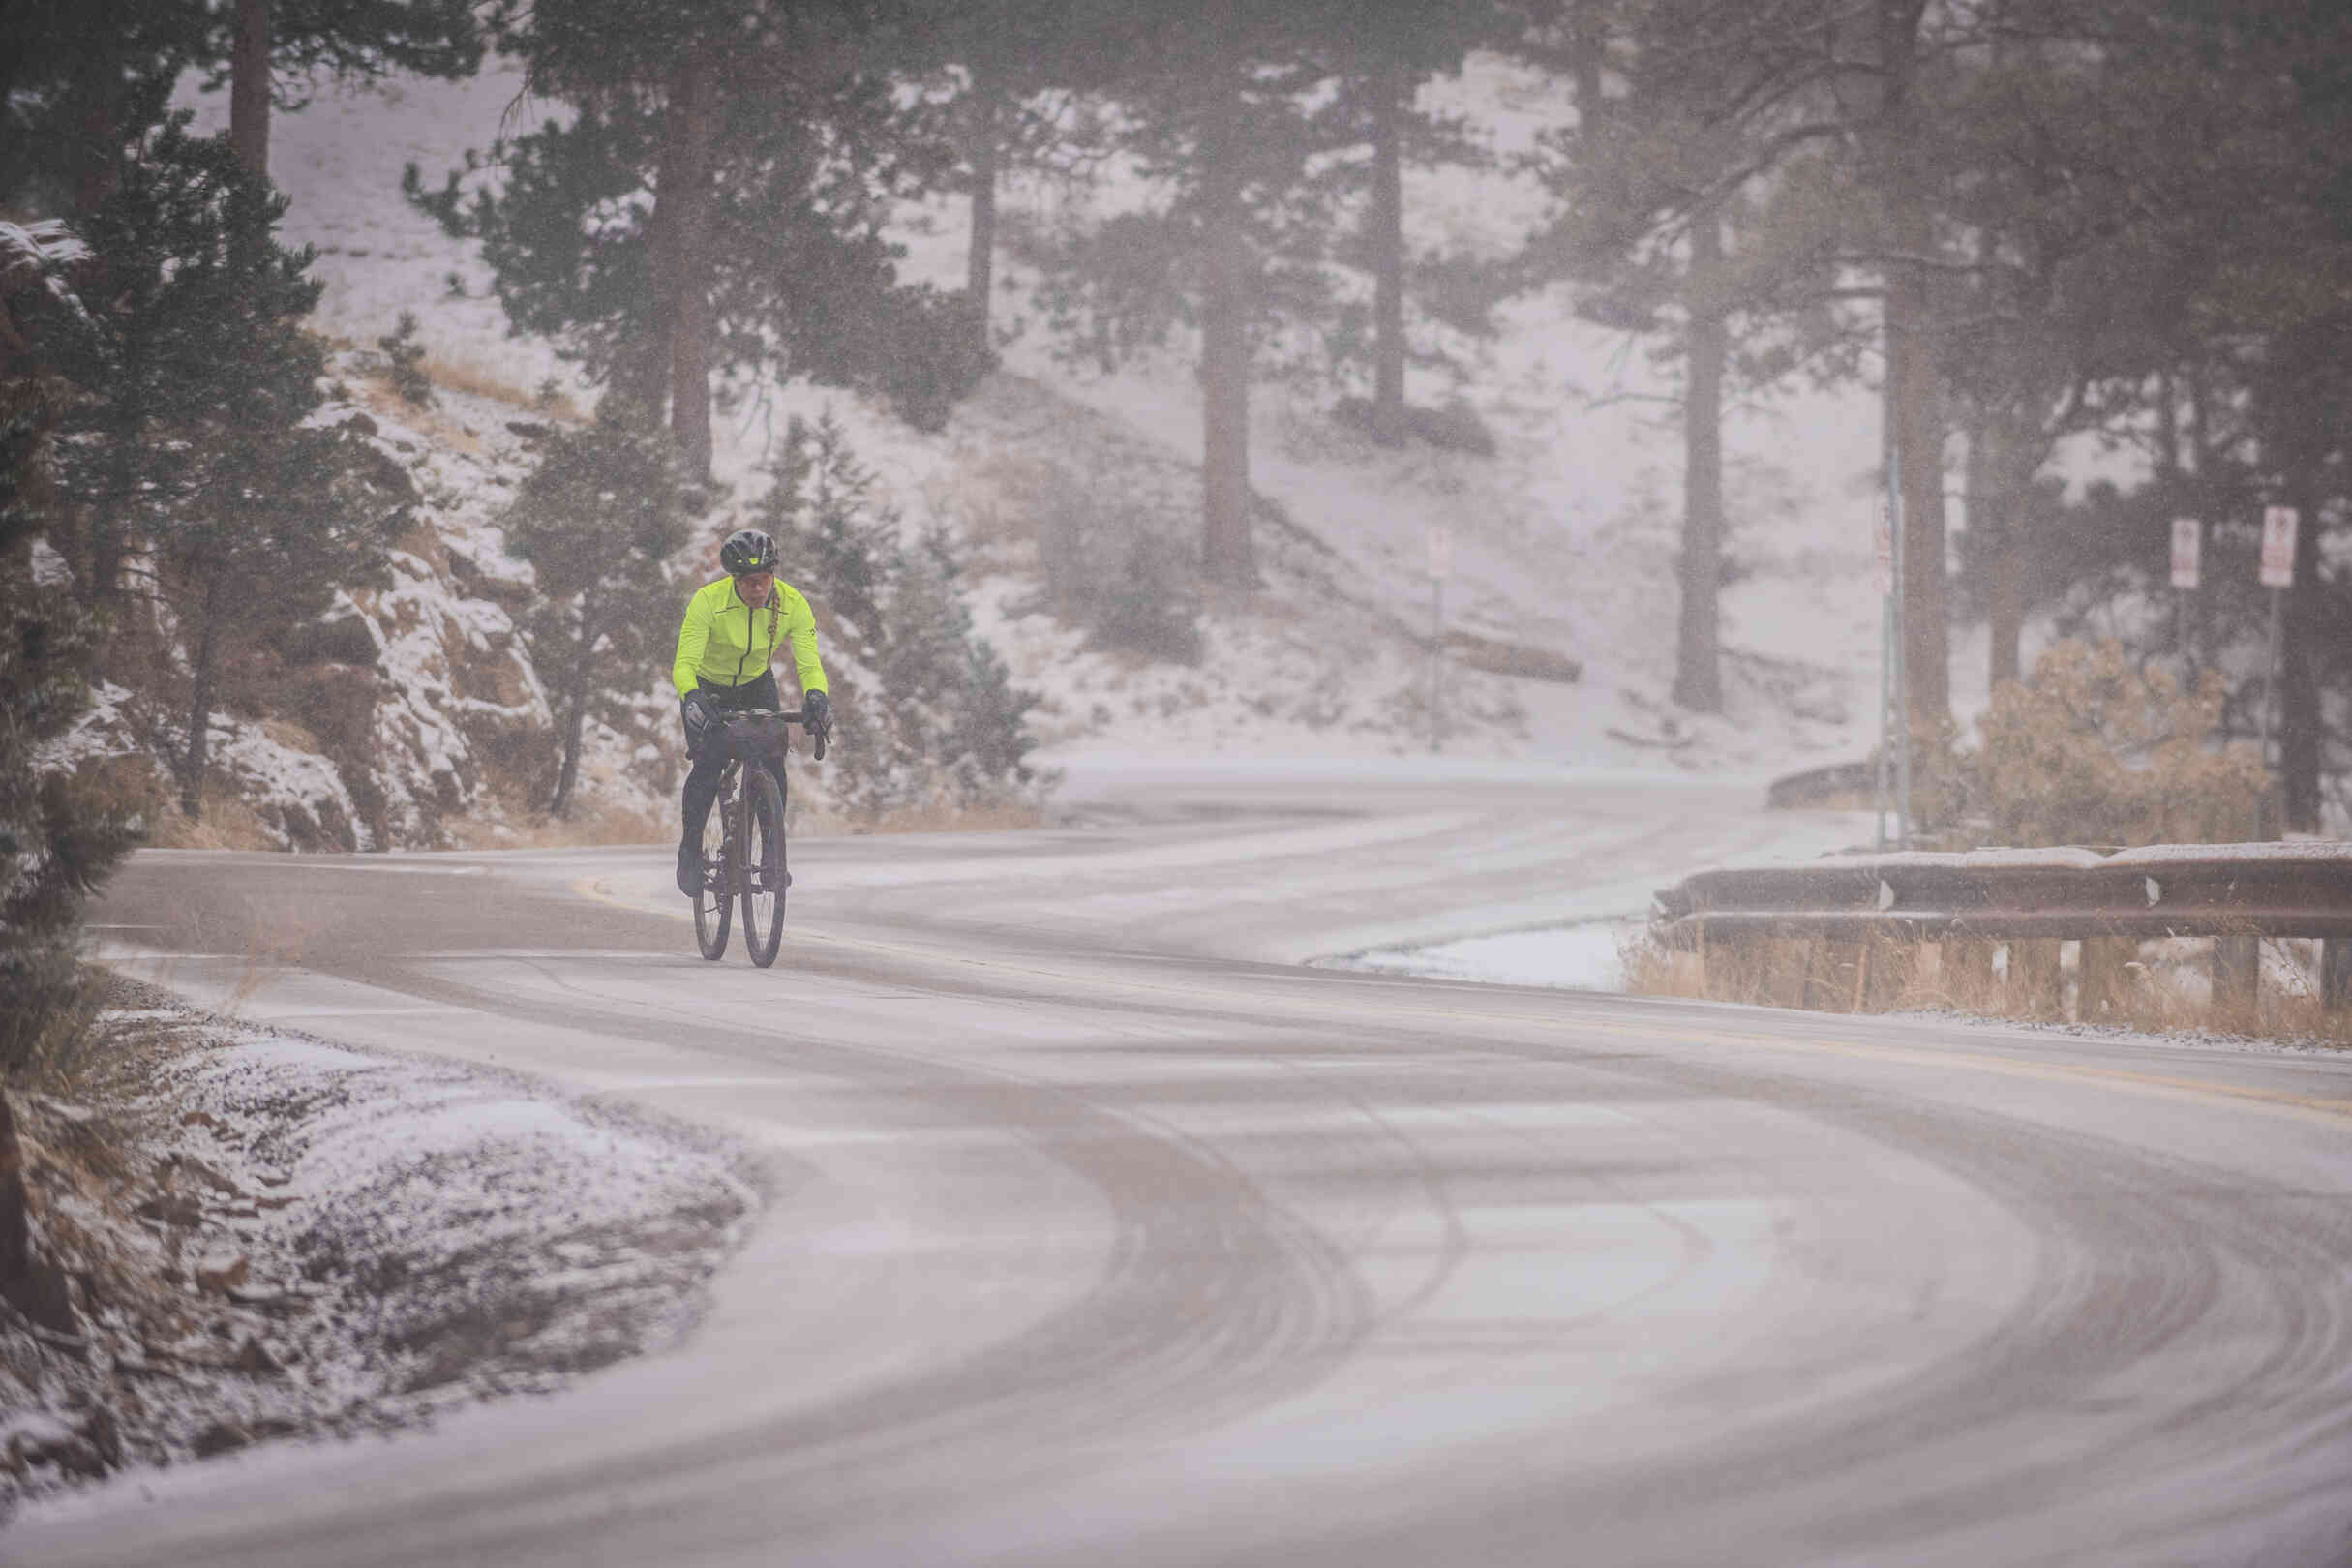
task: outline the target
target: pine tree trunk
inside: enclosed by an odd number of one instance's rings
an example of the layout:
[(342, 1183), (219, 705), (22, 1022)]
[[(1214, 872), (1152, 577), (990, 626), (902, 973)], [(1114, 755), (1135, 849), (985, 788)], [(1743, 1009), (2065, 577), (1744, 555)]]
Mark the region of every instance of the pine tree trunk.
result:
[(241, 163), (251, 173), (265, 179), (268, 174), (272, 77), (270, 0), (236, 0), (236, 29), (233, 46), (230, 102), (230, 142)]
[(1720, 305), (1721, 230), (1712, 207), (1695, 217), (1690, 270), (1686, 285), (1689, 317), (1686, 333), (1687, 366), (1684, 402), (1685, 510), (1679, 576), (1680, 609), (1674, 701), (1694, 711), (1721, 712), (1723, 702), (1720, 668), (1720, 592), (1723, 533), (1722, 391), (1728, 348), (1728, 326)]
[(1374, 346), (1375, 378), (1371, 429), (1374, 439), (1387, 446), (1402, 443), (1405, 431), (1403, 290), (1404, 254), (1402, 230), (1402, 136), (1404, 101), (1403, 73), (1392, 62), (1382, 62), (1371, 85), (1373, 101), (1373, 159), (1370, 243), (1374, 279)]
[(654, 177), (654, 201), (648, 222), (651, 295), (648, 335), (636, 353), (615, 368), (614, 391), (641, 410), (649, 423), (668, 422), (678, 329), (679, 253), (678, 233), (685, 175), (683, 166), (685, 72), (682, 67), (666, 84), (661, 148)]
[[(1203, 570), (1211, 582), (1251, 588), (1258, 583), (1249, 514), (1248, 411), (1250, 365), (1247, 239), (1243, 227), (1241, 150), (1242, 67), (1228, 52), (1217, 62), (1215, 95), (1201, 147), (1202, 208), (1208, 269), (1204, 286), (1201, 369), (1204, 402), (1204, 498)], [(1230, 39), (1232, 18), (1229, 5), (1203, 22), (1211, 39)]]
[(208, 763), (209, 717), (214, 693), (217, 666), (220, 581), (218, 572), (208, 577), (200, 610), (201, 625), (194, 657), (193, 685), (187, 743), (182, 770), (180, 803), (184, 815), (192, 822), (200, 821), (202, 777)]
[(1931, 734), (1949, 714), (1944, 460), (1945, 435), (1927, 333), (1925, 287), (1914, 268), (1900, 267), (1889, 286), (1887, 298), (1891, 407), (1902, 490), (1904, 574), (1902, 597), (1909, 707), (1916, 734)]
[(710, 471), (712, 444), (709, 381), (713, 322), (709, 294), (711, 272), (710, 242), (713, 202), (711, 156), (718, 111), (715, 74), (708, 49), (698, 49), (680, 73), (676, 119), (678, 134), (676, 173), (664, 163), (665, 195), (677, 198), (675, 221), (677, 313), (673, 343), (672, 427), (690, 478), (707, 481)]
[(971, 212), (966, 290), (976, 351), (983, 356), (992, 352), (991, 318), (1003, 96), (992, 80), (976, 76), (973, 92), (973, 127), (968, 154), (971, 187)]
[(1907, 707), (1915, 736), (1932, 736), (1950, 716), (1945, 558), (1946, 531), (1944, 498), (1944, 426), (1932, 348), (1932, 309), (1925, 270), (1913, 259), (1928, 255), (1935, 241), (1916, 171), (1918, 140), (1926, 134), (1910, 100), (1926, 0), (1879, 0), (1875, 20), (1883, 95), (1876, 149), (1890, 213), (1887, 238), (1892, 255), (1885, 267), (1886, 404), (1900, 477), (1904, 529), (1902, 603)]
[(1994, 686), (2020, 679), (2025, 540), (2021, 512), (2024, 485), (2016, 471), (2017, 458), (1997, 415), (1987, 415), (1968, 434), (1965, 480), (1969, 532), (1978, 541), (1987, 575), (1986, 590), (1990, 639), (1988, 672)]
[(571, 675), (566, 683), (561, 732), (561, 757), (558, 778), (548, 807), (549, 815), (562, 819), (567, 813), (577, 779), (579, 760), (583, 744), (588, 699), (592, 677), (592, 651), (596, 636), (595, 608), (591, 597), (585, 594), (580, 608), (579, 642), (573, 655)]

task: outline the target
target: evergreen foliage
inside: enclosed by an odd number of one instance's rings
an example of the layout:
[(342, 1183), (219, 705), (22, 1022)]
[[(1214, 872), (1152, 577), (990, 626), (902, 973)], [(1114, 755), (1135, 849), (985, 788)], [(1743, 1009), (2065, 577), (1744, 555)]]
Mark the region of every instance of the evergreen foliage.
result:
[(675, 634), (678, 607), (662, 562), (684, 542), (685, 498), (675, 446), (625, 401), (607, 398), (590, 427), (554, 430), (545, 440), (538, 465), (520, 487), (503, 520), (511, 553), (533, 565), (539, 592), (524, 625), (536, 667), (553, 699), (560, 752), (546, 810), (564, 817), (573, 805), (587, 724), (592, 721), (621, 726), (634, 718), (628, 694), (639, 690), (647, 668), (666, 665), (667, 640)]
[(323, 613), (340, 593), (377, 582), (415, 496), (406, 476), (349, 429), (319, 429), (306, 423), (321, 402), (322, 350), (303, 325), (321, 286), (307, 276), (313, 253), (284, 249), (275, 236), (286, 199), (244, 169), (224, 137), (191, 137), (183, 114), (144, 140), (89, 224), (89, 239), (104, 267), (106, 307), (57, 362), (76, 392), (66, 407), (60, 467), (66, 496), (84, 512), (81, 588), (91, 605), (114, 600), (125, 556), (143, 549), (190, 644), (185, 739), (174, 762), (184, 814), (197, 818), (224, 652)]
[(63, 734), (88, 707), (89, 690), (80, 671), (99, 631), (93, 616), (43, 579), (35, 558), (36, 544), (56, 521), (48, 471), (54, 391), (27, 378), (0, 390), (0, 1085), (22, 1081), (54, 1059), (71, 1038), (80, 1007), (79, 923), (82, 905), (139, 834), (140, 824), (101, 802), (68, 777), (41, 767), (40, 747)]
[[(91, 212), (109, 187), (126, 150), (160, 123), (183, 75), (200, 71), (208, 90), (226, 79), (235, 44), (238, 7), (216, 0), (95, 0), (79, 5), (18, 3), (0, 13), (0, 204), (35, 213)], [(473, 73), (482, 56), (483, 37), (470, 0), (271, 0), (271, 95), (279, 111), (299, 110), (321, 74), (346, 82), (375, 81), (400, 74), (457, 78)]]
[(392, 388), (405, 403), (419, 408), (430, 407), (434, 401), (431, 377), (422, 366), (427, 352), (418, 336), (418, 321), (413, 312), (404, 311), (398, 316), (394, 332), (377, 339), (377, 347), (386, 355)]
[(478, 238), (512, 325), (550, 337), (594, 379), (669, 415), (693, 466), (705, 466), (709, 377), (735, 371), (870, 391), (919, 428), (933, 430), (993, 366), (993, 356), (964, 329), (970, 313), (956, 298), (896, 282), (899, 249), (883, 234), (894, 201), (944, 180), (950, 152), (922, 114), (900, 99), (883, 71), (863, 68), (873, 18), (856, 5), (808, 7), (781, 18), (750, 7), (678, 6), (654, 45), (641, 8), (543, 10), (508, 17), (501, 45), (581, 106), (572, 118), (503, 142), (429, 192), (413, 167), (403, 178), (411, 200), (454, 232)]
[(753, 523), (773, 534), (785, 558), (809, 563), (794, 576), (827, 611), (832, 646), (849, 656), (828, 663), (836, 723), (836, 748), (828, 764), (834, 799), (853, 819), (870, 824), (892, 814), (944, 808), (970, 809), (1014, 800), (1037, 777), (1025, 759), (1035, 743), (1025, 722), (1038, 698), (1013, 687), (1003, 660), (975, 633), (959, 584), (961, 566), (948, 537), (933, 529), (905, 542), (897, 515), (874, 499), (872, 473), (855, 459), (838, 425), (828, 416), (813, 425), (795, 419)]

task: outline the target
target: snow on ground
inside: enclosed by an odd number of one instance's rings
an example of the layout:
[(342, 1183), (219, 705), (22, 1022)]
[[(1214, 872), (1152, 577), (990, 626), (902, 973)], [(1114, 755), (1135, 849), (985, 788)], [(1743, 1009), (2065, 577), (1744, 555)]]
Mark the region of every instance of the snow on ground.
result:
[(27, 1138), (39, 1153), (27, 1165), (48, 1248), (87, 1281), (78, 1333), (0, 1339), (0, 1518), (18, 1500), (124, 1463), (169, 1464), (287, 1435), (350, 1437), (406, 1429), (494, 1394), (542, 1391), (622, 1357), (671, 1342), (689, 1324), (709, 1274), (734, 1250), (758, 1201), (740, 1162), (709, 1136), (555, 1096), (546, 1086), (438, 1062), (394, 1059), (204, 1016), (125, 980), (91, 1097), (105, 1111), (44, 1096), (18, 1097)]
[(1627, 981), (1622, 953), (1645, 927), (1641, 920), (1615, 919), (1467, 939), (1420, 949), (1383, 950), (1332, 961), (1331, 967), (1494, 983), (1605, 991), (1622, 991)]

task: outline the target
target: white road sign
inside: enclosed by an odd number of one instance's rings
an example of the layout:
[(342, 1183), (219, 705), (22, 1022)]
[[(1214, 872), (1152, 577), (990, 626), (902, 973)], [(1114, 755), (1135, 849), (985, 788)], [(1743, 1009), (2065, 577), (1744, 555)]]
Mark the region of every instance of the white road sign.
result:
[(2293, 586), (2299, 514), (2294, 507), (2271, 506), (2265, 509), (2261, 554), (2260, 582), (2265, 587), (2283, 588)]
[(2195, 589), (2200, 586), (2201, 555), (2201, 524), (2196, 518), (2181, 517), (2173, 520), (2171, 538), (2171, 585), (2177, 588)]

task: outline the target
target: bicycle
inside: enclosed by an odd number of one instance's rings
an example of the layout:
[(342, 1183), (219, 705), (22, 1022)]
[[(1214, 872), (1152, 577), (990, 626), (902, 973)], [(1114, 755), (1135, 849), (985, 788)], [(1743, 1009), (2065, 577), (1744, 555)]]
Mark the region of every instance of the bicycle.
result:
[[(723, 743), (730, 749), (713, 810), (705, 823), (702, 844), (703, 885), (695, 900), (694, 918), (699, 950), (706, 960), (717, 961), (726, 950), (736, 902), (741, 902), (746, 953), (759, 968), (771, 966), (779, 949), (785, 895), (792, 880), (787, 866), (782, 761), (790, 749), (791, 724), (806, 722), (802, 710), (742, 709), (715, 714), (710, 743)], [(829, 731), (811, 728), (814, 759), (826, 756)]]

